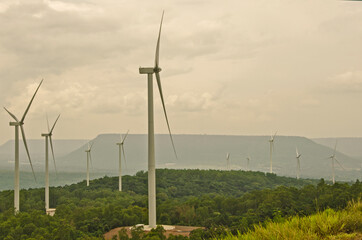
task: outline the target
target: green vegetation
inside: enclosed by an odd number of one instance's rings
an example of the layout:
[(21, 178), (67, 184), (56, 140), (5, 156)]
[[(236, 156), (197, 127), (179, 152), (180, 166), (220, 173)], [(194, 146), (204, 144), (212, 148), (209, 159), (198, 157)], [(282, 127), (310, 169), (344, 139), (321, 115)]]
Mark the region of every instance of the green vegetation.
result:
[[(256, 172), (201, 170), (157, 170), (157, 222), (161, 224), (203, 226), (206, 230), (198, 230), (191, 234), (191, 239), (202, 239), (222, 236), (228, 233), (236, 234), (248, 232), (256, 224), (264, 224), (272, 220), (280, 222), (291, 216), (307, 216), (327, 208), (338, 210), (345, 208), (348, 202), (361, 197), (362, 189), (362, 184), (358, 181), (352, 184), (343, 184), (327, 185), (324, 181), (300, 180)], [(147, 224), (148, 219), (147, 202), (147, 173), (139, 172), (134, 176), (124, 176), (123, 181), (124, 192), (118, 192), (118, 177), (106, 177), (91, 181), (91, 185), (87, 188), (85, 181), (68, 186), (51, 188), (50, 193), (50, 206), (57, 209), (54, 218), (44, 215), (44, 189), (35, 189), (23, 190), (19, 193), (21, 198), (20, 208), (22, 212), (13, 216), (13, 191), (0, 191), (0, 239), (102, 239), (103, 234), (114, 228), (122, 226), (132, 226), (139, 223)]]
[(295, 240), (316, 239), (361, 239), (362, 235), (362, 204), (361, 200), (356, 202), (351, 202), (345, 210), (335, 211), (331, 209), (326, 209), (325, 211), (306, 217), (293, 217), (287, 221), (283, 221), (282, 223), (274, 222), (268, 222), (265, 227), (259, 225), (254, 228), (256, 229), (245, 234), (238, 234), (236, 237), (230, 234), (223, 240), (231, 240), (235, 239), (246, 240), (273, 239), (291, 239)]

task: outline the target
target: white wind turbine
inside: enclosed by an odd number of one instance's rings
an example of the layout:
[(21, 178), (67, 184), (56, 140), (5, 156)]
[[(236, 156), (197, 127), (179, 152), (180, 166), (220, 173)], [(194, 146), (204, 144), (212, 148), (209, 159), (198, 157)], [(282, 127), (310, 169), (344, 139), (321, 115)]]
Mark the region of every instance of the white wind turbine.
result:
[(227, 153), (226, 158), (226, 164), (227, 170), (230, 170), (230, 162), (229, 157), (230, 159), (230, 155), (231, 154)]
[(156, 227), (156, 188), (155, 163), (154, 140), (154, 131), (153, 96), (153, 74), (155, 74), (160, 95), (164, 113), (171, 141), (176, 158), (177, 160), (177, 156), (171, 132), (166, 111), (159, 72), (162, 70), (159, 66), (159, 56), (160, 40), (162, 24), (164, 12), (163, 12), (161, 20), (156, 48), (155, 59), (155, 66), (153, 67), (144, 68), (140, 67), (139, 70), (139, 74), (148, 74), (148, 195), (149, 217), (149, 227), (154, 228)]
[(299, 179), (300, 175), (300, 160), (301, 154), (299, 153), (297, 148), (296, 147), (296, 152), (297, 166), (297, 179)]
[(250, 159), (251, 159), (249, 155), (246, 159), (247, 161), (247, 165), (246, 170), (249, 171), (249, 169)]
[(87, 177), (86, 181), (88, 187), (89, 185), (89, 163), (91, 163), (92, 165), (91, 151), (93, 145), (93, 141), (90, 145), (88, 142), (88, 146), (87, 150), (84, 151), (87, 153)]
[(47, 117), (47, 119), (48, 133), (44, 133), (40, 135), (44, 137), (45, 137), (45, 208), (47, 213), (49, 210), (49, 166), (48, 142), (50, 142), (50, 145), (53, 159), (55, 170), (57, 173), (53, 147), (52, 138), (52, 134), (55, 126), (60, 116), (60, 114), (59, 114), (51, 129), (49, 127), (49, 122)]
[(271, 136), (269, 140), (270, 146), (270, 173), (273, 173), (272, 168), (272, 153), (274, 149), (274, 140), (277, 133), (277, 131), (275, 134)]
[(123, 153), (124, 161), (126, 161), (124, 147), (124, 142), (126, 138), (128, 135), (129, 130), (128, 130), (125, 136), (124, 135), (123, 139), (121, 135), (121, 142), (115, 144), (119, 146), (119, 191), (122, 191), (122, 176), (121, 159)]
[(9, 122), (10, 126), (14, 126), (15, 128), (15, 174), (14, 195), (14, 205), (15, 213), (19, 212), (20, 208), (19, 207), (19, 153), (19, 126), (20, 126), (22, 137), (27, 154), (32, 171), (35, 180), (36, 182), (36, 179), (32, 164), (31, 159), (28, 148), (25, 135), (24, 126), (23, 128), (25, 118), (28, 112), (37, 92), (42, 84), (43, 80), (42, 80), (37, 88), (26, 109), (20, 121), (17, 119), (15, 115), (11, 113), (8, 109), (4, 108), (15, 121), (16, 122)]
[(336, 152), (337, 142), (336, 140), (334, 151), (332, 156), (331, 154), (330, 158), (329, 156), (328, 159), (331, 159), (332, 165), (332, 181), (334, 185), (335, 182), (335, 166), (334, 162), (336, 161), (342, 169), (344, 169), (342, 165), (340, 163), (335, 156)]

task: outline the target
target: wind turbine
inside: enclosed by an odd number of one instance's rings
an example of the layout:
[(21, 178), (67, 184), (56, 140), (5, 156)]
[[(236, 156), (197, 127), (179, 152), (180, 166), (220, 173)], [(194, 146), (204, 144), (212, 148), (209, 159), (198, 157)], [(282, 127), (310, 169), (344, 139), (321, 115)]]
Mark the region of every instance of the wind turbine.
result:
[(156, 202), (155, 165), (154, 137), (154, 125), (153, 102), (153, 74), (155, 74), (160, 95), (164, 113), (170, 137), (174, 152), (177, 160), (177, 156), (171, 132), (166, 111), (163, 95), (160, 77), (160, 73), (161, 69), (159, 66), (159, 58), (160, 40), (162, 24), (164, 12), (163, 11), (161, 21), (156, 48), (155, 59), (155, 67), (149, 67), (145, 68), (139, 67), (139, 74), (147, 74), (148, 78), (148, 194), (149, 216), (149, 227), (154, 228), (156, 227)]
[(228, 152), (226, 156), (227, 170), (230, 170), (230, 160), (229, 159), (230, 155)]
[(93, 145), (93, 141), (90, 145), (88, 142), (88, 146), (87, 150), (84, 151), (87, 153), (87, 177), (86, 182), (87, 180), (87, 186), (89, 186), (89, 163), (90, 161), (92, 165), (91, 150)]
[(296, 147), (296, 152), (297, 166), (297, 179), (299, 179), (300, 173), (300, 160), (301, 154), (299, 153), (297, 148)]
[(126, 134), (122, 140), (122, 135), (121, 138), (121, 142), (115, 144), (119, 146), (119, 191), (122, 191), (122, 177), (121, 160), (122, 154), (123, 152), (124, 161), (126, 161), (124, 149), (124, 142), (126, 138), (128, 135), (129, 129)]
[(335, 156), (336, 153), (337, 141), (336, 142), (334, 150), (333, 155), (332, 154), (329, 158), (328, 156), (328, 159), (331, 159), (332, 163), (332, 181), (334, 185), (335, 182), (335, 166), (334, 161), (335, 161), (339, 164), (342, 169), (344, 169), (342, 165), (340, 163)]
[(270, 173), (273, 173), (272, 168), (272, 153), (274, 149), (274, 140), (277, 133), (276, 131), (275, 134), (271, 136), (269, 140), (270, 146)]
[(40, 135), (44, 137), (45, 137), (45, 208), (47, 213), (49, 210), (49, 170), (48, 151), (48, 140), (49, 140), (51, 148), (55, 170), (57, 173), (53, 147), (52, 138), (52, 134), (55, 126), (60, 116), (60, 114), (59, 114), (51, 129), (49, 127), (49, 122), (47, 117), (47, 119), (48, 133), (44, 133)]
[(246, 159), (247, 161), (247, 165), (246, 170), (248, 171), (249, 170), (249, 166), (250, 160), (251, 159), (249, 155)]
[(9, 125), (15, 127), (15, 168), (14, 199), (14, 205), (15, 213), (16, 213), (20, 211), (19, 204), (19, 126), (20, 126), (22, 137), (27, 154), (32, 171), (35, 180), (36, 182), (36, 179), (29, 152), (26, 140), (25, 134), (24, 127), (23, 128), (25, 118), (28, 112), (37, 92), (42, 84), (43, 80), (42, 80), (37, 88), (26, 109), (20, 121), (17, 119), (15, 115), (11, 113), (8, 109), (4, 108), (15, 121), (16, 122), (10, 122)]

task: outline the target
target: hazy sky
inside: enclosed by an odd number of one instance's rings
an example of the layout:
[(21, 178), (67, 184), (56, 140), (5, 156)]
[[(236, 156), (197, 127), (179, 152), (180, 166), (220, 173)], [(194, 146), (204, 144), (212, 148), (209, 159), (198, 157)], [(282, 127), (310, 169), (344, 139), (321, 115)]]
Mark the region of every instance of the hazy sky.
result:
[[(92, 138), (101, 133), (119, 133), (130, 129), (130, 133), (147, 133), (147, 77), (138, 73), (139, 66), (153, 67), (155, 48), (160, 20), (163, 8), (165, 12), (161, 43), (160, 59), (162, 83), (172, 131), (176, 134), (210, 134), (265, 135), (277, 130), (281, 135), (297, 135), (311, 137), (362, 136), (362, 2), (329, 0), (176, 0), (172, 1), (72, 0), (57, 1), (13, 0), (1, 0), (0, 5), (0, 103), (20, 118), (24, 111), (38, 83), (44, 77), (44, 82), (27, 117), (24, 125), (28, 138), (41, 138), (40, 134), (46, 130), (45, 113), (52, 122), (58, 113), (62, 114), (53, 138)], [(14, 137), (14, 128), (8, 125), (10, 118), (5, 111), (0, 110), (0, 144)], [(167, 132), (158, 92), (155, 91), (155, 126), (157, 134)]]

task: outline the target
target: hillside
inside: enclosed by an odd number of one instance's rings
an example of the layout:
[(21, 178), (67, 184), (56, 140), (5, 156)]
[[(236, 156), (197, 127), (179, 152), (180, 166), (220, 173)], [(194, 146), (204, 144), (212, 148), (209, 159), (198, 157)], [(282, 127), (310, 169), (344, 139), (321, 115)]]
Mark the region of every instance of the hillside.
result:
[[(249, 169), (255, 171), (269, 172), (269, 136), (239, 136), (195, 135), (175, 135), (174, 139), (179, 159), (175, 158), (168, 135), (156, 135), (156, 168), (195, 169), (226, 169), (226, 153), (230, 152), (230, 161), (231, 169), (246, 169), (246, 158), (249, 154), (251, 158)], [(297, 146), (301, 155), (301, 178), (322, 178), (331, 179), (331, 162), (327, 158), (334, 152), (331, 148), (318, 144), (313, 141), (303, 137), (278, 136), (275, 140), (275, 152), (273, 156), (273, 171), (279, 175), (296, 177), (296, 168), (295, 149)], [(119, 140), (119, 134), (104, 134), (95, 138), (92, 152), (93, 164), (95, 170), (108, 172), (115, 175), (118, 163), (118, 148), (115, 143)], [(147, 136), (130, 134), (125, 144), (126, 158), (127, 165), (123, 165), (125, 174), (133, 174), (140, 170), (147, 170)], [(336, 170), (337, 180), (354, 180), (361, 177), (361, 161), (338, 152), (337, 157), (344, 167), (345, 171), (337, 165)], [(80, 170), (85, 168), (86, 156), (84, 152), (86, 145), (59, 159), (59, 167), (65, 170)]]
[[(251, 156), (249, 170), (255, 171), (269, 172), (269, 136), (233, 136), (211, 135), (174, 135), (174, 141), (177, 149), (178, 159), (174, 156), (170, 140), (168, 135), (157, 134), (155, 138), (156, 144), (156, 168), (188, 169), (213, 169), (226, 170), (226, 153), (230, 153), (230, 160), (231, 170), (246, 169), (246, 157)], [(296, 177), (296, 168), (295, 149), (297, 146), (301, 155), (301, 178), (320, 178), (331, 179), (331, 161), (327, 158), (333, 153), (333, 149), (303, 137), (283, 136), (277, 136), (275, 140), (275, 151), (273, 155), (273, 172), (279, 175)], [(99, 174), (116, 175), (118, 166), (118, 148), (116, 144), (120, 139), (120, 134), (101, 134), (91, 141), (95, 143), (92, 150), (93, 173)], [(58, 170), (62, 172), (84, 172), (86, 167), (86, 157), (85, 150), (88, 142), (84, 140), (54, 140), (54, 145)], [(125, 142), (126, 162), (123, 166), (123, 174), (134, 174), (141, 170), (147, 170), (147, 135), (137, 134), (130, 134)], [(353, 158), (337, 151), (337, 157), (342, 164), (345, 170), (336, 165), (336, 180), (341, 181), (350, 181), (361, 177), (361, 160)], [(37, 174), (41, 175), (44, 170), (44, 140), (29, 140), (29, 147)], [(2, 170), (13, 171), (13, 141), (9, 141), (0, 147), (0, 166)], [(28, 161), (22, 149), (21, 154), (21, 171), (30, 171)], [(54, 169), (51, 162), (50, 169)], [(24, 147), (20, 144), (20, 150)]]
[[(44, 165), (45, 153), (45, 139), (27, 139), (27, 143), (34, 167), (37, 169), (43, 169)], [(53, 139), (54, 149), (55, 155), (57, 158), (68, 154), (73, 151), (77, 149), (87, 142), (86, 140), (82, 140), (60, 139)], [(14, 147), (15, 145), (14, 140), (10, 140), (0, 146), (0, 167), (2, 170), (7, 169), (14, 169)], [(30, 170), (30, 168), (28, 160), (22, 139), (20, 139), (19, 146), (19, 153), (21, 166), (25, 169)]]
[(356, 202), (351, 202), (345, 210), (336, 211), (329, 209), (307, 217), (294, 217), (286, 221), (283, 219), (276, 220), (276, 222), (267, 223), (265, 227), (261, 226), (256, 226), (255, 229), (245, 234), (238, 234), (238, 236), (234, 236), (230, 235), (222, 239), (227, 240), (249, 240), (272, 239), (288, 240), (291, 239), (297, 240), (314, 239), (349, 239), (354, 240), (362, 239), (362, 204), (361, 200)]

